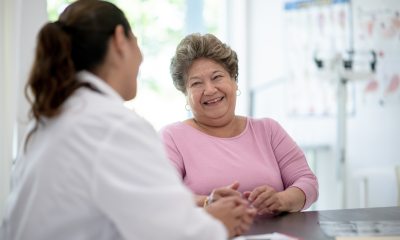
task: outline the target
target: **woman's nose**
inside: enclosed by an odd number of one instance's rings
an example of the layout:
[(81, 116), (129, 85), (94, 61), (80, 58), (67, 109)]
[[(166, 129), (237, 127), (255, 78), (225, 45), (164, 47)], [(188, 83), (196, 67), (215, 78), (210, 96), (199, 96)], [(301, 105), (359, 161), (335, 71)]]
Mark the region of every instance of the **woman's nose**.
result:
[(205, 85), (204, 94), (206, 95), (210, 95), (214, 94), (217, 90), (215, 86), (212, 82), (207, 82)]

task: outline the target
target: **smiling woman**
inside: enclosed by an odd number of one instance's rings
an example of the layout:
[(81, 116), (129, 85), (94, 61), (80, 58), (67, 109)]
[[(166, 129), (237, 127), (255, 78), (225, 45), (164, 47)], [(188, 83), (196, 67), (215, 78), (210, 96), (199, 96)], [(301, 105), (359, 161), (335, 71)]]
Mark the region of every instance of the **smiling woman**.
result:
[(185, 184), (195, 193), (198, 206), (203, 206), (229, 196), (245, 196), (257, 210), (259, 214), (275, 214), (283, 212), (296, 212), (307, 208), (318, 199), (318, 185), (316, 177), (309, 168), (303, 152), (279, 124), (275, 121), (268, 118), (258, 119), (235, 115), (238, 68), (238, 58), (236, 52), (227, 45), (211, 34), (189, 34), (179, 44), (172, 60), (170, 69), (174, 84), (178, 90), (184, 94), (193, 114), (193, 118), (171, 124), (162, 129), (161, 133), (169, 158), (175, 166)]

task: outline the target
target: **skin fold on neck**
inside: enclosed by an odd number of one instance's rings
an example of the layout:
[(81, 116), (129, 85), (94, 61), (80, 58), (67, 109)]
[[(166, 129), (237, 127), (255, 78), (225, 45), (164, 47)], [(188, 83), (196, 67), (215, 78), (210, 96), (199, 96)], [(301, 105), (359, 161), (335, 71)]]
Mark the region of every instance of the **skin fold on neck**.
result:
[(224, 138), (234, 137), (240, 134), (244, 131), (246, 124), (246, 118), (241, 116), (234, 116), (232, 120), (226, 124), (222, 125), (215, 126), (202, 123), (198, 122), (195, 118), (186, 120), (186, 123), (202, 132), (212, 136)]

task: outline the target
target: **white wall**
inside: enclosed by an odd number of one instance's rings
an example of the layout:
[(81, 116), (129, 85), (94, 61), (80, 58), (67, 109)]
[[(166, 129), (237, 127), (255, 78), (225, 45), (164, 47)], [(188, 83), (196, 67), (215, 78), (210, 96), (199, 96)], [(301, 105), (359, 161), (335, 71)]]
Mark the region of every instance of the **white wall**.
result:
[[(359, 205), (374, 206), (378, 207), (383, 206), (392, 206), (397, 205), (397, 201), (398, 191), (400, 187), (396, 185), (395, 167), (400, 165), (400, 100), (396, 103), (380, 106), (377, 101), (375, 105), (363, 105), (363, 94), (358, 94), (357, 103), (357, 113), (354, 117), (349, 119), (348, 126), (348, 160), (349, 177), (350, 183), (348, 187), (348, 207), (355, 207)], [(366, 181), (368, 189), (364, 197), (362, 187), (364, 181)]]
[(249, 2), (245, 0), (226, 0), (225, 5), (227, 9), (226, 22), (226, 38), (226, 42), (232, 49), (236, 51), (239, 61), (239, 72), (238, 83), (239, 89), (241, 93), (237, 98), (236, 114), (243, 115), (247, 115), (248, 110), (249, 106), (248, 96), (248, 87), (250, 78), (248, 69), (251, 64), (250, 60), (248, 56), (248, 38), (244, 37), (248, 35), (248, 28), (246, 24), (249, 17), (247, 3)]
[(32, 62), (37, 31), (47, 19), (46, 0), (0, 0), (0, 91), (1, 106), (0, 119), (0, 213), (0, 217), (9, 191), (9, 180), (11, 163), (14, 156), (13, 145), (13, 139), (14, 131), (17, 135), (16, 142), (20, 143), (27, 123), (27, 119), (28, 105), (24, 97), (23, 90)]
[(247, 1), (249, 14), (248, 23), (248, 48), (249, 60), (251, 64), (249, 69), (251, 80), (250, 87), (255, 87), (282, 77), (284, 74), (285, 69), (282, 51), (283, 51), (282, 30), (282, 12), (280, 11), (282, 4), (280, 0), (265, 1), (261, 0), (253, 0), (251, 1)]
[(13, 156), (12, 145), (13, 130), (15, 125), (15, 119), (17, 104), (17, 90), (19, 83), (14, 79), (17, 79), (17, 69), (16, 64), (18, 57), (18, 53), (16, 41), (18, 35), (18, 31), (16, 31), (18, 24), (18, 16), (17, 12), (18, 6), (18, 1), (2, 0), (0, 3), (0, 30), (1, 34), (0, 41), (0, 89), (1, 107), (0, 126), (1, 130), (0, 139), (0, 207), (0, 217), (2, 212), (6, 197), (9, 190), (10, 178), (9, 180), (12, 156)]

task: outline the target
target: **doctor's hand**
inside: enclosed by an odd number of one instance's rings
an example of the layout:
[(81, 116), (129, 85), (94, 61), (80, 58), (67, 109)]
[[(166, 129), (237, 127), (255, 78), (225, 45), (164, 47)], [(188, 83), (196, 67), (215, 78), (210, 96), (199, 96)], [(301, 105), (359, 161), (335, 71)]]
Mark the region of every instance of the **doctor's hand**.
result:
[(227, 230), (230, 238), (231, 237), (237, 236), (242, 234), (248, 230), (253, 222), (254, 218), (256, 214), (256, 209), (249, 207), (248, 201), (236, 196), (230, 196), (222, 198), (215, 202), (205, 207), (205, 210), (211, 215), (222, 222), (225, 226)]
[(214, 189), (210, 195), (209, 198), (209, 203), (215, 202), (216, 201), (220, 199), (225, 197), (234, 196), (241, 197), (241, 193), (238, 191), (237, 191), (239, 187), (239, 182), (235, 182), (231, 184), (230, 185)]
[(285, 191), (279, 192), (267, 185), (263, 185), (254, 189), (253, 191), (249, 192), (243, 192), (244, 198), (248, 199), (252, 206), (257, 209), (257, 214), (261, 215), (266, 214), (271, 214), (275, 215), (284, 212), (295, 212), (301, 210), (305, 203), (305, 195), (302, 190), (296, 187), (288, 187)]

